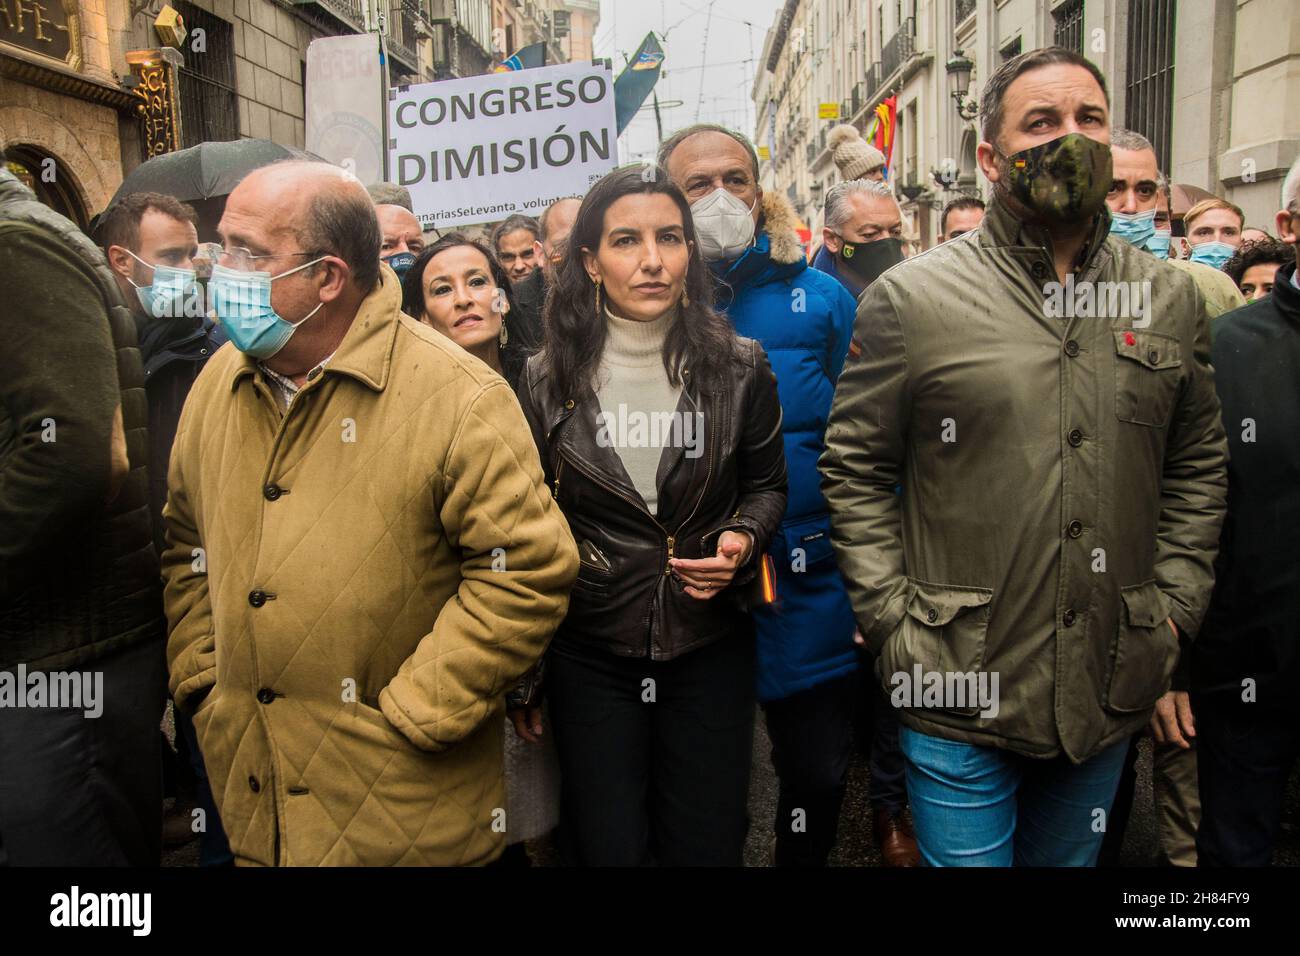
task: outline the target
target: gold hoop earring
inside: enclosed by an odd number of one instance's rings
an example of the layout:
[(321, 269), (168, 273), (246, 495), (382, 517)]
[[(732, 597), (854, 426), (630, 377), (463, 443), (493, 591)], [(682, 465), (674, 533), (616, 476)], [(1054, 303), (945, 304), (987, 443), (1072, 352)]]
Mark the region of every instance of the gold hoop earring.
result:
[(689, 308), (690, 304), (690, 300), (685, 286), (683, 286), (680, 302), (683, 309)]
[(601, 300), (601, 281), (598, 279), (594, 280), (595, 288), (595, 313), (597, 317), (600, 317), (602, 313)]

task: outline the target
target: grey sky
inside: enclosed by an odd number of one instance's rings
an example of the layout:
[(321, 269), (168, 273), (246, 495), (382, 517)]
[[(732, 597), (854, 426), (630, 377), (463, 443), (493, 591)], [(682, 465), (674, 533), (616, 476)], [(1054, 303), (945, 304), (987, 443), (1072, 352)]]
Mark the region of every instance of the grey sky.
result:
[[(662, 111), (665, 135), (696, 121), (722, 123), (752, 135), (754, 115), (750, 92), (764, 38), (783, 0), (601, 0), (601, 22), (596, 35), (595, 55), (613, 59), (616, 73), (624, 66), (624, 53), (631, 57), (648, 31), (660, 33), (666, 56), (663, 73), (657, 87), (661, 103), (682, 100), (684, 105)], [(653, 112), (646, 110), (638, 114), (620, 140), (620, 162), (627, 162), (653, 153), (658, 143)]]

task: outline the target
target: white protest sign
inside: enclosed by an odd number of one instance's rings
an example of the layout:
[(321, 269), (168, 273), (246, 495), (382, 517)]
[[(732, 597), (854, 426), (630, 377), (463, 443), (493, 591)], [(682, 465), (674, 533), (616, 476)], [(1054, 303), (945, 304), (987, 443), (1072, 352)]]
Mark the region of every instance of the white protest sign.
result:
[(326, 160), (343, 167), (367, 184), (383, 179), (383, 139), (382, 128), (385, 82), (378, 38), (370, 33), (317, 39), (309, 44), (306, 63), (306, 149)]
[(617, 139), (612, 72), (606, 67), (581, 62), (408, 86), (389, 91), (389, 180), (409, 188), (416, 214), (423, 223), (440, 227), (500, 220), (514, 213), (538, 216), (556, 199), (584, 195), (594, 182), (617, 165)]

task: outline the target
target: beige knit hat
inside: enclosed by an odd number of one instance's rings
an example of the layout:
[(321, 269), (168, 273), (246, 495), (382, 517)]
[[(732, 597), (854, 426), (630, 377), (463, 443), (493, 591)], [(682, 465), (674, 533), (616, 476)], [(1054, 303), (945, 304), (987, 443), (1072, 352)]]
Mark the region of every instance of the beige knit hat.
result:
[(839, 170), (842, 180), (849, 181), (858, 179), (873, 171), (885, 166), (884, 154), (863, 139), (860, 133), (854, 126), (847, 124), (840, 124), (831, 129), (828, 135), (827, 144), (833, 159)]

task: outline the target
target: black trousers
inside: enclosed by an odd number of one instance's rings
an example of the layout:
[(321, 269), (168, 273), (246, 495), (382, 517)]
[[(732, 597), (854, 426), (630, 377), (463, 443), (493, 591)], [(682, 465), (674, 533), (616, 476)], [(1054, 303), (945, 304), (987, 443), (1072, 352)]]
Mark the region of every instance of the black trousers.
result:
[(1198, 866), (1268, 866), (1280, 833), (1288, 776), (1300, 752), (1300, 725), (1294, 713), (1262, 708), (1257, 702), (1246, 703), (1234, 698), (1192, 696), (1198, 740), (1198, 770), (1202, 816), (1197, 838)]
[(70, 671), (102, 673), (102, 714), (88, 718), (84, 709), (42, 707), (5, 710), (0, 717), (0, 852), (10, 866), (159, 866), (161, 853), (162, 777), (158, 730), (165, 704), (166, 668), (164, 647), (160, 640), (147, 642)]
[(860, 697), (860, 678), (856, 672), (764, 705), (768, 734), (772, 744), (772, 761), (780, 782), (775, 828), (776, 841), (775, 862), (778, 866), (825, 866), (835, 843), (853, 745), (853, 716)]
[(755, 703), (755, 653), (752, 635), (735, 635), (667, 662), (618, 657), (602, 650), (553, 645), (548, 661), (547, 690), (562, 776), (560, 846), (571, 864), (599, 866), (667, 865), (672, 866), (741, 866), (748, 822), (747, 802)]

